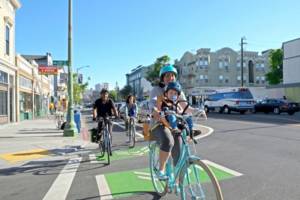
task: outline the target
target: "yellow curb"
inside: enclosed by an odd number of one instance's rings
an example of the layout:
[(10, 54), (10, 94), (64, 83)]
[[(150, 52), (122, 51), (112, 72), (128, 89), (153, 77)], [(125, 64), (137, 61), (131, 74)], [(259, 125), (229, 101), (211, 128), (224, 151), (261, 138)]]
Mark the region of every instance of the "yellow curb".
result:
[(12, 153), (4, 154), (0, 154), (0, 158), (12, 163), (18, 162), (20, 161), (36, 159), (48, 156), (49, 152), (48, 150), (42, 149), (35, 149), (28, 151), (24, 151)]

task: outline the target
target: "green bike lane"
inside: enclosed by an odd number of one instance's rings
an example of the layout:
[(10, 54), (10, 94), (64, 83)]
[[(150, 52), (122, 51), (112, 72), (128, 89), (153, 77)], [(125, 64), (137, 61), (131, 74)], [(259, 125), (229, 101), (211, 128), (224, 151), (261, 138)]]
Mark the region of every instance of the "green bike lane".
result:
[[(150, 172), (148, 167), (144, 167), (138, 168), (135, 165), (134, 169), (114, 172), (109, 172), (97, 175), (96, 174), (96, 179), (101, 199), (116, 199), (144, 193), (150, 193), (154, 192), (154, 190), (151, 179)], [(133, 161), (148, 157), (149, 150), (147, 146), (140, 146), (133, 149), (121, 150), (114, 151), (111, 158), (112, 162), (117, 162), (122, 163), (122, 160)], [(224, 181), (242, 175), (241, 173), (235, 171), (228, 168), (207, 160), (203, 160), (208, 165), (215, 175), (219, 181)], [(104, 162), (105, 164), (105, 158), (100, 158), (96, 153), (96, 159), (99, 163)], [(201, 180), (205, 182), (208, 177), (201, 177)], [(144, 166), (148, 166), (145, 163)]]

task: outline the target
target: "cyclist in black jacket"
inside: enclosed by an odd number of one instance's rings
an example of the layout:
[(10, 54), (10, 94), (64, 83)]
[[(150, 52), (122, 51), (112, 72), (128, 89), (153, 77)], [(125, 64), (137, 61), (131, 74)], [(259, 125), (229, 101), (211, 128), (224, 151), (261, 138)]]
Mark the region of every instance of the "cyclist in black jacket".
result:
[[(101, 117), (105, 118), (106, 117), (110, 117), (114, 114), (115, 117), (118, 117), (118, 114), (116, 109), (112, 100), (108, 97), (109, 93), (107, 89), (102, 89), (100, 93), (100, 98), (95, 101), (93, 108), (93, 120), (96, 121), (96, 118), (100, 118)], [(101, 119), (98, 124), (98, 127), (99, 139), (101, 139), (103, 124), (102, 125), (103, 121)], [(109, 125), (110, 133), (112, 133), (112, 125), (111, 121), (109, 121)]]

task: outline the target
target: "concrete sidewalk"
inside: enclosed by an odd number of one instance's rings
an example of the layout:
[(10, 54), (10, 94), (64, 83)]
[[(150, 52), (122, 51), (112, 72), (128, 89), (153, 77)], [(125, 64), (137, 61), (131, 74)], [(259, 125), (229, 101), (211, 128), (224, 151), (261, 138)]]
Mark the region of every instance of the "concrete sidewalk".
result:
[(50, 155), (64, 155), (68, 153), (76, 151), (81, 148), (90, 143), (89, 141), (84, 141), (81, 136), (81, 134), (78, 134), (74, 137), (63, 137), (63, 131), (56, 128), (55, 121), (50, 119), (38, 119), (36, 120), (29, 120), (11, 124), (0, 125), (0, 166), (6, 163), (13, 163), (20, 162), (31, 159), (36, 158), (44, 157)]

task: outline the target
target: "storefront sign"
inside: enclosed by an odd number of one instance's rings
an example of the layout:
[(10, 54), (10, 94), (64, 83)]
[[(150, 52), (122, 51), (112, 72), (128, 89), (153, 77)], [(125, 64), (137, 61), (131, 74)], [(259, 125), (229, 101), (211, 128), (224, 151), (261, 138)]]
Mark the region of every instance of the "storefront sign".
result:
[(44, 75), (57, 75), (58, 73), (58, 68), (55, 66), (49, 66), (43, 65), (39, 65), (38, 70), (39, 70), (39, 74)]

